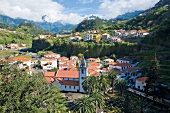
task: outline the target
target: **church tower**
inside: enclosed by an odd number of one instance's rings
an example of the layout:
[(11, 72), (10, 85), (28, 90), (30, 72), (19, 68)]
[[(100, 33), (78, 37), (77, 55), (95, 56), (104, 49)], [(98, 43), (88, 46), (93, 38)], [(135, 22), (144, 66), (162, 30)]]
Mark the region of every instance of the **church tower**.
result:
[(81, 62), (79, 68), (79, 90), (80, 92), (84, 92), (84, 90), (82, 86), (82, 84), (84, 80), (86, 77), (87, 75), (88, 77), (88, 70), (86, 64), (86, 60), (85, 62), (84, 55), (81, 60)]

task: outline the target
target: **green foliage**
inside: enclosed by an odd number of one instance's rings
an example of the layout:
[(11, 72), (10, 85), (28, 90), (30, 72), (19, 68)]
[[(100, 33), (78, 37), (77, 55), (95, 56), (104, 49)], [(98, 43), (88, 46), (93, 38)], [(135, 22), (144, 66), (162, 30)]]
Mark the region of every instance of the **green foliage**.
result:
[(49, 113), (56, 112), (66, 112), (65, 101), (64, 98), (63, 100), (60, 93), (58, 89), (55, 85), (51, 84), (48, 84), (44, 79), (43, 75), (40, 73), (31, 76), (22, 71), (17, 69), (16, 66), (10, 65), (7, 63), (1, 63), (0, 73), (1, 77), (0, 82), (0, 93), (1, 91), (0, 100), (0, 111), (5, 113), (8, 112), (18, 113), (19, 112), (35, 112), (39, 113), (44, 111), (45, 112), (51, 112)]
[(99, 18), (99, 17), (92, 16), (90, 17), (88, 18), (90, 19), (85, 19), (79, 24), (75, 30), (79, 32), (81, 31), (94, 30), (98, 30), (102, 29), (105, 24), (106, 21)]

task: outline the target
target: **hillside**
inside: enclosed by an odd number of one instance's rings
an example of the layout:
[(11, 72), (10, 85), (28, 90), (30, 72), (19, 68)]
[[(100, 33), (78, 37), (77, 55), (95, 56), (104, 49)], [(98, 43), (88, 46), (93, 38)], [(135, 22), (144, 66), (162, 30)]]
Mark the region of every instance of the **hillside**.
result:
[(27, 47), (31, 47), (32, 43), (32, 39), (37, 36), (39, 35), (37, 34), (47, 34), (45, 33), (49, 34), (49, 32), (45, 31), (42, 29), (31, 23), (26, 23), (24, 22), (19, 25), (20, 26), (15, 27), (11, 27), (4, 24), (0, 23), (0, 44), (4, 45), (12, 43), (22, 44), (26, 44)]
[(7, 24), (5, 25), (12, 26), (17, 26), (24, 22), (32, 23), (38, 26), (39, 27), (44, 28), (42, 29), (47, 30), (51, 32), (58, 32), (62, 30), (70, 30), (77, 25), (67, 24), (62, 24), (60, 21), (52, 23), (44, 21), (40, 22), (35, 22), (31, 20), (29, 20), (18, 18), (15, 19), (5, 15), (1, 15), (0, 13), (0, 23)]

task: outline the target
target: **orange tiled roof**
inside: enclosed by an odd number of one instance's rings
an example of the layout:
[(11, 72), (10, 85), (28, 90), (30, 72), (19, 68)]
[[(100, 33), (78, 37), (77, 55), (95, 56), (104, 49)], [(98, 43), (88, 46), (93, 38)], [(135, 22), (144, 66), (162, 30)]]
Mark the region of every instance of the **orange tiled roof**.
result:
[(44, 77), (45, 80), (49, 83), (50, 83), (54, 82), (54, 78), (52, 77)]
[(145, 81), (149, 78), (147, 77), (139, 77), (141, 78), (137, 78), (136, 80), (142, 82), (147, 82)]
[(79, 78), (79, 72), (78, 71), (66, 70), (58, 70), (56, 77), (59, 78), (57, 77), (62, 78)]
[(57, 72), (52, 72), (46, 71), (44, 75), (46, 77), (54, 77), (56, 73)]
[(114, 62), (110, 62), (107, 64), (112, 65), (116, 65), (118, 63)]
[(101, 65), (96, 62), (89, 62), (88, 65), (92, 67), (100, 66)]

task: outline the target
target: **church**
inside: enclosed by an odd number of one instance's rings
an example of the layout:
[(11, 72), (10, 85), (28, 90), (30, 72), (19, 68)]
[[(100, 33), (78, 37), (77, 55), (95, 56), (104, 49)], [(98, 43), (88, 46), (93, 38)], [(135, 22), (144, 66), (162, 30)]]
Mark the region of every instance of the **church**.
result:
[(54, 77), (54, 81), (53, 84), (57, 85), (61, 91), (79, 92), (83, 92), (81, 93), (85, 92), (82, 86), (82, 84), (84, 80), (88, 75), (88, 70), (85, 59), (84, 58), (83, 56), (80, 63), (78, 70), (77, 68), (74, 68), (60, 69), (55, 73)]

